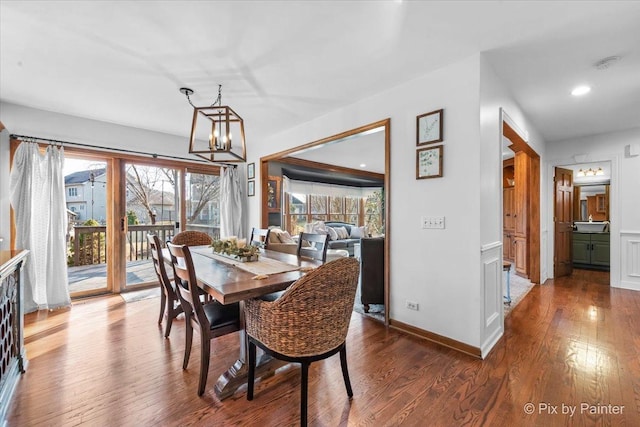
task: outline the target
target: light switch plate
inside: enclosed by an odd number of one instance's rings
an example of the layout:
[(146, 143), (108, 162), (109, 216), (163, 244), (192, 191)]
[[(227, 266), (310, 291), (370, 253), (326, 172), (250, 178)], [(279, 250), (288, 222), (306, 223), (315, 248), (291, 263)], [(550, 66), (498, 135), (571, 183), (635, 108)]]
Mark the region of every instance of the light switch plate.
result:
[(432, 217), (422, 216), (421, 221), (422, 229), (445, 229), (445, 217), (441, 216), (436, 217)]

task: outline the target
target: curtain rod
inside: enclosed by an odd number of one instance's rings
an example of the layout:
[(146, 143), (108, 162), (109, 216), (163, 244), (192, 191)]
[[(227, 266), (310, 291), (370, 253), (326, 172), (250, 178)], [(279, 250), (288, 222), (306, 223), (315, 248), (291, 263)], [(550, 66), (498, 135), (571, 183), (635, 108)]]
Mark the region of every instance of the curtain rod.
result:
[(153, 157), (154, 158), (160, 157), (204, 164), (209, 164), (227, 167), (238, 167), (234, 164), (220, 163), (214, 163), (196, 159), (154, 153), (118, 148), (107, 147), (75, 142), (38, 137), (14, 134), (10, 134), (10, 138), (22, 140), (26, 142), (34, 142), (43, 143), (51, 145), (59, 145), (64, 146), (64, 144), (104, 150), (125, 153), (129, 153)]

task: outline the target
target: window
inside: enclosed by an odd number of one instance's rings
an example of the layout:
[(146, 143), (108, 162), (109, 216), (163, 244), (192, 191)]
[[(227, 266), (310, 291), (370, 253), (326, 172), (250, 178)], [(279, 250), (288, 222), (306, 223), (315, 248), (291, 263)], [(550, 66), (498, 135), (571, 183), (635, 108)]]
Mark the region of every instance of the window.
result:
[(329, 221), (344, 222), (361, 226), (367, 226), (369, 234), (378, 235), (384, 232), (383, 208), (384, 204), (383, 188), (378, 187), (364, 188), (298, 181), (285, 178), (285, 199), (287, 203), (283, 204), (284, 227), (290, 234), (295, 235), (304, 229), (305, 224), (315, 221)]
[(78, 193), (77, 191), (77, 187), (69, 187), (68, 190), (68, 196), (71, 197), (77, 197)]

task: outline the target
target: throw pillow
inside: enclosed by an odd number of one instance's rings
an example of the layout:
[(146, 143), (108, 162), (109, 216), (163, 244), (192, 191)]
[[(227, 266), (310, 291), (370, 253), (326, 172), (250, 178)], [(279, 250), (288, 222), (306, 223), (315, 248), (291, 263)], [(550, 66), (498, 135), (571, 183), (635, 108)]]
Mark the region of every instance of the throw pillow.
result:
[(347, 239), (349, 238), (349, 234), (346, 229), (345, 227), (338, 227), (334, 230), (336, 230), (338, 237), (338, 239)]
[(284, 232), (280, 229), (276, 228), (270, 230), (269, 235), (269, 243), (281, 243), (281, 234)]
[(334, 241), (338, 239), (338, 235), (336, 231), (333, 227), (327, 227), (328, 233), (330, 237), (329, 237), (331, 241)]
[(365, 225), (360, 227), (352, 227), (351, 229), (350, 238), (362, 238), (367, 237), (367, 233)]
[(281, 243), (296, 243), (293, 239), (291, 235), (286, 231), (283, 231), (279, 236)]

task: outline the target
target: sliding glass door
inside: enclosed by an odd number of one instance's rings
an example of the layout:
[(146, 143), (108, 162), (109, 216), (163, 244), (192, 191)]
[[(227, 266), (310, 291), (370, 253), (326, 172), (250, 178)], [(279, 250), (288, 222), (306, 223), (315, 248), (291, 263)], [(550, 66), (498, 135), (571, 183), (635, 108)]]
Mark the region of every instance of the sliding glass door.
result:
[(150, 251), (147, 239), (147, 234), (156, 234), (163, 243), (173, 237), (180, 217), (180, 170), (168, 167), (159, 167), (147, 164), (128, 162), (125, 166), (126, 183), (125, 204), (125, 219), (124, 236), (126, 240), (125, 245), (125, 268), (126, 274), (125, 289), (130, 289), (157, 282), (157, 277), (152, 265)]
[(67, 242), (67, 262), (68, 268), (69, 290), (72, 297), (79, 297), (108, 292), (107, 267), (107, 217), (108, 213), (107, 206), (108, 176), (108, 163), (106, 159), (81, 157), (66, 155), (63, 173), (64, 177), (68, 225)]

